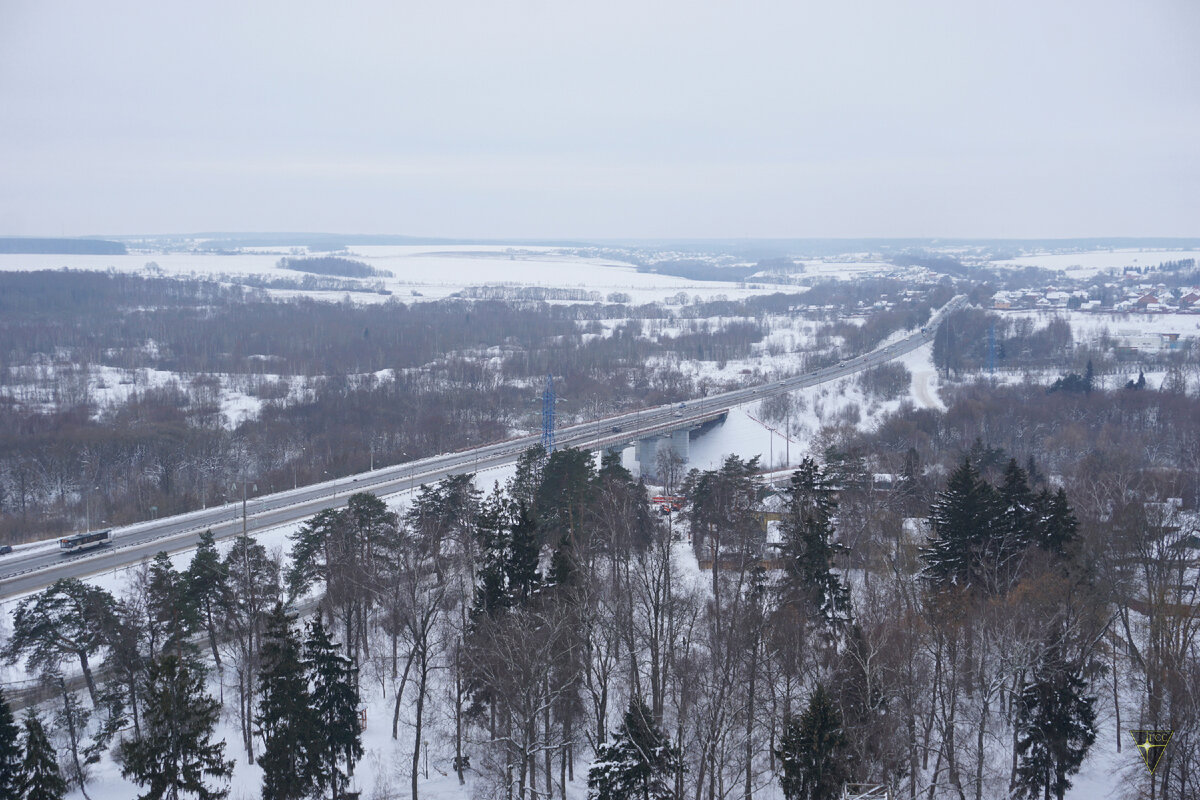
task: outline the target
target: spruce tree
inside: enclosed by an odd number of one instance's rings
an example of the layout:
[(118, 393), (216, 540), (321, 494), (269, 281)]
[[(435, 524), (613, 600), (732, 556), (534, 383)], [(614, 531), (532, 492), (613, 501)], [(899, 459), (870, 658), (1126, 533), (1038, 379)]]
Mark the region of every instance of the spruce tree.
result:
[(542, 576), (538, 569), (540, 558), (540, 548), (538, 541), (537, 523), (528, 507), (522, 504), (517, 507), (514, 523), (511, 528), (509, 552), (506, 567), (507, 588), (513, 605), (524, 605), (536, 591), (541, 582)]
[(1012, 457), (1006, 466), (998, 492), (998, 516), (992, 531), (983, 546), (982, 559), (991, 571), (995, 584), (998, 588), (1010, 586), (1012, 581), (1017, 577), (1022, 555), (1036, 537), (1039, 515), (1038, 503), (1029, 485), (1028, 474)]
[(555, 451), (549, 455), (542, 472), (541, 480), (535, 492), (534, 514), (538, 521), (539, 544), (553, 542), (566, 533), (581, 541), (584, 510), (590, 501), (594, 485), (594, 472), (591, 452), (572, 448), (564, 448)]
[(1078, 772), (1088, 751), (1095, 740), (1095, 698), (1086, 695), (1087, 685), (1082, 677), (1078, 666), (1063, 659), (1056, 648), (1051, 648), (1038, 665), (1032, 680), (1024, 689), (1017, 704), (1017, 724), (1018, 732), (1017, 753), (1019, 760), (1015, 787), (1022, 796), (1035, 800), (1040, 796), (1048, 797), (1052, 794), (1061, 800), (1072, 784), (1068, 777)]
[(0, 692), (0, 798), (13, 797), (20, 797), (19, 786), (20, 782), (22, 754), (19, 739), (19, 730), (9, 705), (1, 689)]
[(21, 768), (20, 791), (13, 796), (28, 800), (62, 800), (67, 790), (67, 784), (60, 772), (54, 748), (50, 743), (40, 719), (35, 712), (29, 711), (24, 720), (25, 732), (23, 746), (25, 752)]
[(316, 715), (312, 708), (307, 676), (302, 660), (301, 645), (292, 626), (292, 619), (279, 602), (268, 617), (261, 652), (262, 665), (259, 677), (260, 702), (255, 720), (265, 746), (257, 761), (263, 771), (263, 800), (301, 800), (311, 794), (316, 784), (319, 750), (319, 730)]
[(600, 745), (588, 774), (589, 800), (667, 800), (674, 797), (673, 778), (680, 765), (680, 753), (671, 744), (667, 735), (654, 724), (652, 713), (640, 697), (633, 697), (622, 723), (609, 742)]
[(926, 563), (924, 576), (934, 590), (943, 590), (952, 586), (985, 589), (993, 585), (994, 565), (986, 555), (994, 537), (1002, 537), (999, 520), (1001, 510), (998, 495), (994, 488), (983, 479), (970, 460), (965, 458), (961, 465), (951, 474), (945, 491), (939, 494), (931, 513), (931, 539), (921, 554)]
[(224, 759), (225, 742), (213, 742), (213, 733), (220, 714), (220, 704), (205, 691), (203, 666), (179, 652), (162, 654), (150, 664), (146, 683), (141, 737), (123, 742), (118, 749), (122, 775), (147, 788), (138, 800), (173, 799), (192, 794), (199, 800), (219, 800), (228, 794), (228, 788), (213, 788), (209, 782), (226, 782), (233, 771), (233, 761)]
[(781, 764), (781, 783), (786, 800), (832, 800), (840, 791), (849, 774), (847, 761), (848, 747), (839, 712), (823, 686), (818, 684), (802, 717), (788, 721), (775, 753)]
[(1058, 556), (1066, 556), (1075, 539), (1078, 527), (1078, 522), (1074, 515), (1064, 489), (1060, 488), (1052, 495), (1045, 491), (1039, 498), (1041, 514), (1040, 524), (1038, 530), (1037, 543), (1041, 548)]
[[(350, 660), (340, 653), (338, 645), (332, 641), (318, 614), (309, 624), (304, 645), (311, 688), (311, 705), (317, 724), (317, 785), (322, 792), (329, 791), (332, 800), (339, 800), (348, 782), (347, 774), (353, 774), (353, 766), (363, 755), (358, 709), (357, 671)], [(348, 772), (341, 770), (344, 762)]]
[(830, 628), (840, 627), (849, 616), (849, 596), (846, 588), (832, 569), (833, 557), (839, 546), (833, 541), (834, 533), (832, 516), (837, 506), (835, 495), (819, 466), (810, 458), (805, 458), (791, 478), (787, 496), (787, 508), (782, 527), (784, 539), (783, 548), (784, 576), (781, 587), (785, 603), (798, 606), (809, 616), (820, 618)]

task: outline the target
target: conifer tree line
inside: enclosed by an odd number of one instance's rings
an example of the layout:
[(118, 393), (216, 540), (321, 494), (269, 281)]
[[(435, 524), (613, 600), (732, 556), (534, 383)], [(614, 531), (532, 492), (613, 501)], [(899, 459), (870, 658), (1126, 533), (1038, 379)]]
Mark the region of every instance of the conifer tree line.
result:
[[(8, 738), (0, 717), (0, 779), (41, 780), (52, 798), (67, 785), (87, 786), (89, 767), (109, 751), (145, 797), (223, 797), (235, 758), (259, 764), (264, 798), (343, 797), (364, 754), (359, 709), (370, 707), (368, 725), (391, 736), (405, 787), (385, 786), (390, 796), (420, 798), (428, 768), (452, 774), (478, 796), (523, 800), (586, 792), (593, 800), (750, 798), (779, 790), (787, 800), (837, 798), (846, 783), (878, 784), (908, 798), (1063, 797), (1096, 741), (1098, 712), (1120, 654), (1111, 647), (1117, 618), (1068, 493), (1001, 450), (977, 442), (940, 485), (910, 456), (898, 481), (881, 489), (862, 455), (832, 447), (800, 464), (780, 488), (763, 482), (757, 460), (728, 457), (718, 467), (682, 475), (683, 513), (663, 517), (648, 504), (648, 488), (611, 455), (535, 448), (522, 455), (512, 479), (483, 493), (466, 474), (421, 488), (402, 514), (367, 492), (310, 518), (291, 536), (287, 560), (240, 536), (222, 553), (206, 534), (185, 570), (160, 554), (120, 599), (77, 581), (62, 581), (21, 603), (3, 657), (23, 662), (53, 690), (52, 746), (40, 723)], [(219, 742), (214, 734), (222, 703), (242, 740)], [(1137, 651), (1144, 660), (1167, 658), (1165, 641)]]

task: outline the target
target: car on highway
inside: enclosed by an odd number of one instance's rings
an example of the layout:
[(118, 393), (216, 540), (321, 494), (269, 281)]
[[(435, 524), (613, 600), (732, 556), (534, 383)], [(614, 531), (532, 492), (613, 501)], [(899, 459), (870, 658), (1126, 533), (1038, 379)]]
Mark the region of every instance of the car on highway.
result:
[(14, 551), (12, 545), (2, 545), (0, 548), (0, 555), (8, 554)]

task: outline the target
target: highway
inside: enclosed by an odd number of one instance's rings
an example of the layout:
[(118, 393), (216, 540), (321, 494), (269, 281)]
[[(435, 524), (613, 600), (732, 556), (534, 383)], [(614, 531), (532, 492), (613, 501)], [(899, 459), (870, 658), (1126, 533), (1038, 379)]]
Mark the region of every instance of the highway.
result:
[[(93, 551), (70, 555), (42, 548), (0, 556), (0, 599), (36, 591), (60, 578), (81, 577), (141, 562), (163, 550), (170, 552), (195, 547), (200, 532), (210, 528), (217, 540), (241, 533), (244, 518), (241, 501), (114, 529), (112, 543)], [(674, 404), (649, 408), (555, 430), (556, 446), (597, 449), (684, 427), (693, 427), (725, 414), (731, 407), (846, 377), (903, 355), (931, 341), (938, 325), (947, 314), (965, 305), (966, 296), (957, 296), (940, 309), (920, 331), (866, 354), (808, 374)], [(247, 532), (252, 534), (308, 518), (320, 510), (340, 506), (355, 492), (370, 491), (382, 496), (398, 493), (454, 475), (513, 463), (522, 451), (540, 442), (540, 435), (531, 435), (388, 467), (282, 492), (247, 499), (245, 511)]]

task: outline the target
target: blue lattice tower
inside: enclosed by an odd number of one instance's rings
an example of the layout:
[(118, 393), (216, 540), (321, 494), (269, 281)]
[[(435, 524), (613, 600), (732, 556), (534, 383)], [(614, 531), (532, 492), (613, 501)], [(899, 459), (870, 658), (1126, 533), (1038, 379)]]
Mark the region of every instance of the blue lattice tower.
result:
[(541, 444), (547, 454), (554, 450), (554, 416), (555, 394), (552, 375), (548, 374), (542, 398), (542, 433)]

